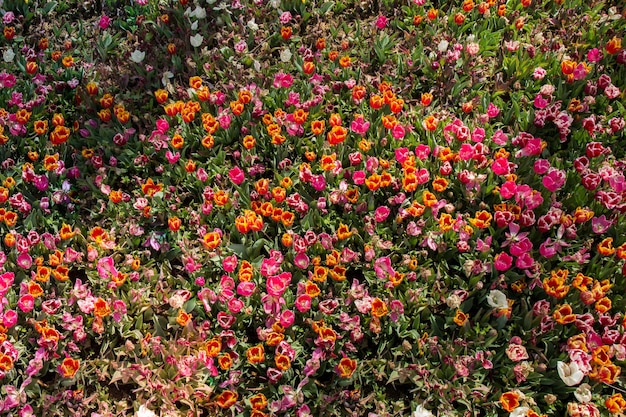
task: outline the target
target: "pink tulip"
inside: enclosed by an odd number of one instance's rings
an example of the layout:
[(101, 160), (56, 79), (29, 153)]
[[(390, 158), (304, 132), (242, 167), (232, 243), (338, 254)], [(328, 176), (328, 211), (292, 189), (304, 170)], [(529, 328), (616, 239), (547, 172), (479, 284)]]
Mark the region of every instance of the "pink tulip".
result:
[(241, 281), (237, 286), (237, 294), (243, 297), (248, 297), (254, 293), (256, 286), (255, 282), (249, 281)]
[(234, 184), (239, 185), (245, 180), (245, 174), (243, 170), (237, 166), (236, 166), (231, 169), (230, 169), (228, 174), (230, 179)]
[(495, 269), (502, 272), (507, 270), (511, 268), (512, 264), (513, 258), (505, 252), (501, 252), (494, 257), (494, 265)]

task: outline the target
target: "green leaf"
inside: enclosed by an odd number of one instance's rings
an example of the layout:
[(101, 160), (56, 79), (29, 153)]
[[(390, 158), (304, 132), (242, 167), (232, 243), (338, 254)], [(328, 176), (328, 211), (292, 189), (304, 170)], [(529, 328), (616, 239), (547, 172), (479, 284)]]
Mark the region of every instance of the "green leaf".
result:
[(243, 244), (232, 244), (228, 246), (229, 249), (239, 257), (245, 259), (246, 251), (247, 247)]
[(190, 300), (185, 303), (183, 307), (185, 312), (187, 313), (191, 313), (195, 308), (197, 304), (196, 298), (191, 298)]
[(46, 3), (44, 7), (42, 9), (42, 13), (45, 15), (49, 13), (55, 9), (58, 4), (56, 1), (53, 1)]

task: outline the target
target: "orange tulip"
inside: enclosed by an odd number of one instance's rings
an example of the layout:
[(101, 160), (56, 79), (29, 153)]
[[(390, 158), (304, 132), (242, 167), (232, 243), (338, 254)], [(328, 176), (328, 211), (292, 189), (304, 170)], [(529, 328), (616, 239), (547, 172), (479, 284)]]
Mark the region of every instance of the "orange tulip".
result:
[(511, 391), (507, 391), (500, 396), (500, 402), (504, 410), (508, 412), (512, 411), (520, 405), (519, 400), (519, 394)]
[(340, 361), (336, 368), (338, 375), (342, 378), (350, 378), (356, 369), (357, 364), (356, 360), (345, 357), (340, 360)]

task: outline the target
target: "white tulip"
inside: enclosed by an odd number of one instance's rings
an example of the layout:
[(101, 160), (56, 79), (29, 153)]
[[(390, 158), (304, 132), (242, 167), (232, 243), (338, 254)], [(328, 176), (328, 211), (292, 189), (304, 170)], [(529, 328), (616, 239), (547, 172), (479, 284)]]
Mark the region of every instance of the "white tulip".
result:
[(516, 408), (510, 413), (509, 417), (525, 417), (527, 412), (531, 409), (529, 407), (521, 406)]
[(146, 53), (137, 49), (138, 50), (136, 50), (132, 52), (130, 57), (133, 62), (137, 63), (141, 63), (145, 58)]
[(508, 301), (506, 295), (502, 292), (498, 290), (491, 290), (487, 298), (487, 302), (490, 307), (495, 308), (500, 310), (509, 308)]
[(591, 387), (589, 384), (585, 383), (579, 386), (574, 393), (575, 398), (581, 403), (587, 403), (591, 401), (592, 400), (592, 396)]
[(412, 417), (434, 417), (433, 413), (426, 409), (422, 406), (418, 405), (414, 411), (412, 415)]
[(8, 62), (12, 62), (15, 56), (15, 55), (14, 51), (10, 48), (6, 50), (5, 50), (3, 54), (3, 60), (8, 63)]
[(157, 417), (157, 415), (152, 411), (148, 409), (145, 405), (141, 405), (139, 409), (136, 414), (136, 417)]
[(249, 29), (255, 32), (259, 29), (259, 27), (257, 23), (256, 25), (255, 18), (252, 18), (249, 22), (248, 20), (247, 26)]
[(569, 365), (561, 361), (557, 362), (557, 370), (560, 377), (566, 385), (570, 386), (574, 386), (579, 384), (585, 376), (583, 372), (579, 368), (575, 362), (571, 362)]
[(280, 56), (281, 61), (287, 63), (285, 62), (289, 62), (291, 59), (292, 55), (291, 51), (287, 48), (286, 48), (281, 51)]
[(193, 47), (198, 47), (202, 44), (203, 40), (203, 36), (201, 34), (197, 34), (195, 35), (190, 37), (190, 42)]

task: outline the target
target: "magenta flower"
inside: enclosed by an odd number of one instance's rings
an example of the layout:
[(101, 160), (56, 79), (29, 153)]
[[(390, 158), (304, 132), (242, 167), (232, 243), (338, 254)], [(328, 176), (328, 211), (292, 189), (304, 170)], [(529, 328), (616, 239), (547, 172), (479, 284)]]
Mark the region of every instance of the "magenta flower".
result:
[(306, 269), (309, 265), (310, 260), (308, 256), (303, 252), (297, 253), (294, 259), (294, 265), (302, 269)]
[(600, 215), (602, 216), (592, 218), (592, 229), (594, 233), (598, 234), (602, 234), (606, 232), (613, 224), (613, 221), (607, 219), (605, 215)]
[(423, 184), (429, 181), (430, 177), (430, 172), (425, 168), (421, 168), (416, 174), (418, 184)]
[(366, 177), (366, 175), (364, 171), (360, 170), (356, 171), (355, 171), (352, 176), (352, 179), (355, 185), (360, 185), (364, 184)]
[(180, 159), (181, 155), (179, 152), (173, 153), (169, 150), (167, 150), (166, 153), (166, 158), (170, 164), (174, 164), (175, 163)]
[(266, 287), (268, 294), (272, 296), (277, 297), (281, 296), (287, 288), (291, 280), (291, 273), (287, 272), (282, 273), (277, 275), (273, 275), (268, 278), (266, 283)]
[(478, 127), (473, 130), (471, 135), (471, 139), (473, 142), (482, 143), (485, 137), (485, 131), (482, 127)]
[(559, 170), (551, 167), (548, 171), (547, 175), (543, 176), (542, 183), (549, 191), (554, 192), (561, 188), (565, 184), (566, 180), (566, 175), (565, 171)]
[(217, 315), (217, 321), (220, 326), (224, 329), (228, 329), (235, 323), (236, 319), (236, 317), (224, 312), (219, 312)]
[(392, 128), (392, 135), (394, 139), (399, 139), (397, 140), (403, 139), (406, 133), (406, 131), (404, 127), (402, 125), (398, 124)]
[(487, 114), (489, 118), (494, 118), (498, 116), (500, 113), (500, 109), (493, 103), (491, 103), (488, 105)]
[(365, 120), (363, 116), (358, 114), (352, 122), (350, 127), (353, 132), (360, 135), (364, 136), (370, 126), (370, 122)]
[(388, 23), (388, 19), (385, 16), (381, 15), (377, 18), (377, 19), (375, 24), (377, 28), (381, 30), (385, 28), (386, 27)]
[(395, 272), (393, 268), (391, 263), (391, 259), (387, 256), (381, 257), (375, 260), (374, 265), (374, 269), (376, 274), (379, 279), (386, 279), (390, 276), (394, 276)]
[(236, 166), (231, 169), (230, 169), (228, 174), (230, 179), (234, 184), (239, 185), (245, 180), (245, 174), (243, 170), (237, 166)]
[(295, 319), (295, 314), (290, 310), (286, 310), (281, 313), (279, 320), (280, 324), (285, 328), (289, 327), (294, 323)]
[(167, 120), (163, 119), (158, 119), (156, 122), (157, 131), (162, 134), (165, 134), (169, 129), (169, 124)]
[(495, 269), (502, 272), (507, 270), (511, 268), (513, 260), (513, 259), (510, 255), (505, 252), (501, 252), (494, 257), (494, 265)]
[(318, 175), (313, 175), (310, 182), (313, 188), (317, 191), (323, 191), (326, 187), (326, 181), (324, 176), (320, 174)]
[(515, 266), (520, 269), (530, 269), (534, 264), (534, 260), (531, 255), (527, 252), (516, 258), (515, 265)]
[(230, 126), (232, 120), (231, 119), (231, 115), (227, 113), (223, 113), (218, 116), (217, 119), (221, 128), (224, 129), (228, 129)]
[(400, 164), (402, 164), (406, 161), (409, 156), (409, 152), (408, 148), (396, 148), (394, 152), (395, 154), (396, 161)]
[(244, 304), (240, 299), (236, 298), (232, 298), (228, 301), (227, 305), (230, 313), (234, 314), (238, 314), (243, 308)]
[(548, 171), (550, 167), (550, 163), (548, 160), (544, 159), (539, 159), (534, 162), (533, 167), (534, 172), (539, 175), (543, 175), (544, 174)]
[(502, 198), (507, 199), (508, 199), (514, 196), (516, 192), (518, 187), (516, 183), (512, 181), (506, 181), (500, 188), (500, 194)]
[(382, 222), (386, 220), (390, 213), (390, 209), (386, 206), (379, 206), (375, 211), (375, 218), (376, 222)]
[(105, 30), (103, 29), (107, 29), (109, 26), (111, 21), (109, 17), (105, 15), (102, 15), (98, 23), (99, 28)]
[(256, 288), (256, 284), (254, 282), (250, 281), (241, 281), (237, 286), (237, 294), (243, 297), (248, 297), (253, 294)]
[(311, 307), (311, 301), (312, 301), (311, 297), (307, 294), (301, 294), (296, 298), (295, 302), (295, 306), (298, 310), (299, 312), (303, 313), (309, 311)]
[(506, 134), (501, 130), (497, 130), (493, 135), (491, 139), (491, 140), (495, 143), (502, 146), (507, 144), (508, 140), (508, 138)]
[(280, 15), (279, 19), (281, 23), (281, 24), (286, 25), (292, 19), (292, 15), (290, 12), (286, 11)]
[(533, 247), (532, 243), (528, 237), (522, 237), (519, 241), (512, 243), (509, 250), (511, 255), (519, 257), (520, 256), (531, 251)]
[(597, 48), (592, 48), (594, 49), (589, 50), (587, 54), (587, 59), (590, 63), (599, 62), (603, 57), (603, 55), (601, 51)]
[(549, 101), (540, 94), (538, 94), (535, 96), (534, 103), (535, 108), (539, 109), (543, 109), (548, 106), (549, 102)]
[(425, 160), (429, 156), (431, 151), (429, 146), (424, 144), (421, 144), (416, 147), (415, 152), (416, 156), (421, 160)]
[[(463, 143), (459, 149), (459, 156), (461, 160), (466, 161), (471, 159), (475, 156), (476, 152), (474, 146), (468, 143)], [(508, 166), (507, 164), (507, 168), (508, 170)]]
[(33, 259), (32, 258), (27, 252), (24, 252), (19, 254), (16, 261), (17, 265), (24, 269), (30, 269), (33, 263)]
[(276, 74), (274, 78), (273, 85), (276, 88), (287, 88), (291, 86), (293, 82), (293, 78), (291, 75), (283, 73), (284, 72), (280, 72)]
[(34, 306), (35, 299), (34, 298), (31, 294), (25, 294), (20, 297), (20, 298), (17, 303), (18, 307), (22, 312), (27, 313), (33, 310)]
[(225, 272), (229, 273), (233, 272), (236, 268), (238, 263), (238, 260), (236, 255), (232, 255), (225, 257), (222, 261), (222, 266)]
[(99, 276), (103, 279), (107, 279), (111, 276), (117, 276), (119, 273), (115, 266), (115, 262), (113, 258), (109, 256), (99, 259), (97, 265), (97, 269)]
[(14, 327), (18, 320), (18, 315), (16, 311), (12, 310), (8, 310), (4, 312), (4, 313), (1, 321), (4, 326), (8, 328)]
[(508, 159), (504, 157), (499, 157), (494, 160), (491, 167), (493, 171), (496, 175), (508, 175), (510, 172), (510, 168)]

